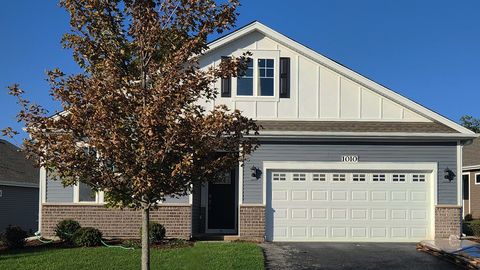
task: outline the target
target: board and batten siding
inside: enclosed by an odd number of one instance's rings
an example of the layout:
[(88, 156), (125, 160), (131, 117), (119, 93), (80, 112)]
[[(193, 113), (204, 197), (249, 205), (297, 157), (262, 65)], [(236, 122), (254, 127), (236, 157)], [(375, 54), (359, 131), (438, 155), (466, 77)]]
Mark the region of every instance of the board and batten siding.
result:
[[(236, 96), (237, 89), (236, 78), (232, 78), (231, 97), (223, 97), (219, 96), (212, 102), (199, 101), (207, 110), (216, 105), (225, 105), (232, 109), (239, 109), (246, 116), (255, 119), (309, 120), (332, 121), (337, 120), (362, 121), (430, 122), (430, 120), (402, 105), (383, 96), (371, 89), (345, 76), (321, 63), (274, 40), (259, 31), (254, 31), (225, 45), (207, 53), (200, 58), (200, 68), (206, 68), (219, 65), (223, 56), (239, 56), (248, 51), (252, 54), (253, 59), (265, 58), (274, 60), (274, 96)], [(279, 98), (279, 61), (280, 57), (290, 57), (290, 98)], [(219, 79), (214, 87), (221, 90), (221, 83)]]
[[(418, 143), (384, 142), (380, 143), (368, 142), (363, 143), (351, 142), (331, 142), (317, 143), (307, 142), (303, 143), (297, 142), (261, 142), (260, 146), (245, 163), (244, 169), (243, 190), (243, 203), (248, 204), (261, 204), (263, 196), (263, 176), (258, 180), (251, 176), (250, 168), (253, 166), (262, 169), (264, 161), (295, 161), (340, 162), (343, 155), (359, 155), (359, 163), (364, 162), (434, 162), (438, 164), (438, 192), (437, 196), (438, 200), (438, 204), (457, 204), (457, 183), (458, 179), (457, 168), (457, 147), (456, 142), (432, 143)], [(454, 180), (450, 182), (444, 178), (444, 170), (448, 167), (457, 175)]]
[(2, 232), (8, 225), (19, 226), (24, 230), (28, 232), (35, 232), (38, 227), (38, 214), (39, 190), (35, 187), (23, 187), (0, 185), (1, 194), (0, 199), (0, 232)]

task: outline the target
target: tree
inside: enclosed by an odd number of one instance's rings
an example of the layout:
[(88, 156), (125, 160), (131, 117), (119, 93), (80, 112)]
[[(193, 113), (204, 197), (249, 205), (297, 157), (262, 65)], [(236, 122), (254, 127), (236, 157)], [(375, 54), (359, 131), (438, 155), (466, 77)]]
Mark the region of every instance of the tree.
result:
[(474, 118), (473, 116), (465, 115), (461, 117), (460, 120), (461, 125), (467, 128), (476, 133), (480, 133), (480, 119)]
[[(61, 178), (64, 185), (74, 185), (80, 181), (105, 192), (109, 206), (142, 209), (142, 269), (149, 269), (149, 249), (148, 238), (149, 211), (168, 196), (181, 196), (190, 193), (194, 184), (218, 180), (224, 172), (235, 166), (255, 150), (257, 143), (254, 138), (259, 128), (253, 120), (245, 117), (238, 110), (230, 111), (224, 105), (207, 112), (197, 101), (215, 99), (218, 91), (212, 86), (219, 78), (234, 76), (246, 68), (246, 54), (206, 69), (199, 69), (198, 59), (207, 49), (207, 37), (213, 33), (221, 33), (234, 26), (238, 1), (232, 0), (219, 5), (212, 0), (63, 0), (59, 3), (69, 12), (71, 29), (62, 39), (63, 46), (72, 50), (74, 59), (84, 71), (78, 74), (66, 75), (58, 68), (47, 73), (53, 98), (61, 103), (64, 111), (49, 118), (44, 108), (25, 99), (23, 90), (17, 84), (9, 87), (9, 93), (17, 98), (21, 108), (16, 120), (23, 122), (31, 137), (24, 141), (24, 147), (32, 158), (49, 171), (53, 171)], [(17, 132), (7, 127), (2, 133), (12, 137)]]

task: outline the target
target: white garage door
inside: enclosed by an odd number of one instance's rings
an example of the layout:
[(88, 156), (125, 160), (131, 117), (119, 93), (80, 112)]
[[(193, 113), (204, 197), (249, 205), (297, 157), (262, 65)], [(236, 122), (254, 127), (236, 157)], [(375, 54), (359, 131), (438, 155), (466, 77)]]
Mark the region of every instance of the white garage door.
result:
[(283, 171), (279, 170), (269, 172), (270, 204), (267, 211), (267, 241), (390, 241), (394, 242), (409, 241), (415, 241), (432, 238), (432, 208), (430, 186), (431, 172), (387, 171)]

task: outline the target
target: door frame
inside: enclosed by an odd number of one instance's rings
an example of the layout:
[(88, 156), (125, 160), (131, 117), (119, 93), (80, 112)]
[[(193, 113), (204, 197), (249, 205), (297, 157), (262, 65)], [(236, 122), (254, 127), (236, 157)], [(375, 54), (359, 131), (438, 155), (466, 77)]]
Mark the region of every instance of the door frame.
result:
[(207, 197), (206, 201), (205, 214), (206, 218), (205, 219), (205, 232), (207, 233), (218, 234), (234, 234), (238, 232), (238, 218), (239, 210), (238, 195), (239, 181), (238, 168), (234, 168), (236, 169), (233, 169), (235, 178), (234, 179), (234, 185), (235, 201), (234, 212), (235, 210), (234, 217), (234, 228), (232, 229), (210, 229), (208, 226), (208, 222), (209, 218), (208, 211), (209, 204), (208, 195), (210, 182), (209, 182), (205, 185)]
[[(465, 217), (466, 214), (469, 214), (471, 213), (471, 181), (471, 172), (469, 171), (465, 172), (462, 172), (462, 209), (462, 213), (463, 217), (461, 218)], [(464, 191), (463, 182), (463, 176), (466, 175), (468, 176), (468, 193), (469, 191), (468, 197), (469, 195), (468, 204), (468, 213), (465, 210), (465, 201), (463, 198), (463, 189)]]
[[(267, 226), (269, 211), (268, 207), (271, 206), (271, 197), (267, 197), (267, 184), (272, 188), (272, 183), (268, 176), (272, 170), (348, 170), (402, 170), (411, 171), (422, 170), (429, 171), (430, 177), (430, 202), (429, 206), (430, 218), (429, 223), (430, 237), (428, 238), (434, 239), (435, 235), (435, 209), (438, 202), (438, 198), (437, 194), (438, 188), (438, 164), (435, 162), (360, 162), (356, 163), (342, 162), (328, 162), (306, 161), (302, 162), (294, 161), (263, 161), (263, 199), (262, 204), (266, 207), (265, 223), (266, 227), (265, 230), (269, 229)], [(269, 203), (266, 199), (270, 199)]]

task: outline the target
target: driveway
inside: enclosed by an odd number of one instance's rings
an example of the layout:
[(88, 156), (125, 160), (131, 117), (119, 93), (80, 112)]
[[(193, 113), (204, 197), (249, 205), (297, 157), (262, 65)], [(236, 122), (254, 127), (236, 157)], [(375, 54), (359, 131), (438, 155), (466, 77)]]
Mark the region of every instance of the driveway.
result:
[(266, 243), (261, 245), (264, 249), (266, 260), (266, 269), (277, 270), (287, 269), (291, 270), (310, 269), (360, 269), (364, 270), (369, 269), (394, 269), (423, 270), (427, 269), (438, 270), (449, 269), (447, 270), (463, 269), (449, 262), (440, 259), (431, 255), (416, 250), (416, 245), (413, 243)]

